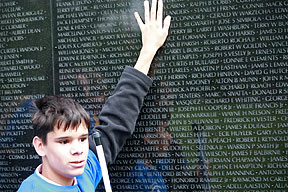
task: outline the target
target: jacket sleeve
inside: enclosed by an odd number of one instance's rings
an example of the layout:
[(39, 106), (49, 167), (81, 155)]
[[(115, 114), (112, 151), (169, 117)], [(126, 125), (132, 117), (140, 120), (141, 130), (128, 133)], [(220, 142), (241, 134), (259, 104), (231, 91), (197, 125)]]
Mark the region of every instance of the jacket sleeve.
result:
[[(149, 89), (152, 84), (152, 80), (147, 76), (139, 71), (131, 67), (127, 66), (124, 70), (118, 83), (114, 91), (113, 95), (108, 98), (100, 113), (98, 117), (100, 125), (92, 129), (97, 129), (101, 134), (101, 140), (105, 155), (106, 161), (108, 165), (114, 162), (118, 154), (128, 138), (131, 136), (135, 129), (135, 125), (141, 108), (145, 97)], [(97, 155), (93, 138), (90, 135), (89, 140), (89, 146), (92, 151)]]

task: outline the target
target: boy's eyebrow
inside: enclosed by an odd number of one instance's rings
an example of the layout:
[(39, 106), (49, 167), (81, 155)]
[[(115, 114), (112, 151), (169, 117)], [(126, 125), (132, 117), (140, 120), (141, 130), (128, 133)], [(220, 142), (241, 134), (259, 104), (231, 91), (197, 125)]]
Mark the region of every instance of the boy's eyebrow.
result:
[[(60, 140), (74, 138), (71, 136), (65, 136), (61, 137), (55, 138), (56, 141)], [(88, 132), (87, 134), (83, 134), (79, 136), (79, 138), (82, 137), (88, 137), (89, 136)]]

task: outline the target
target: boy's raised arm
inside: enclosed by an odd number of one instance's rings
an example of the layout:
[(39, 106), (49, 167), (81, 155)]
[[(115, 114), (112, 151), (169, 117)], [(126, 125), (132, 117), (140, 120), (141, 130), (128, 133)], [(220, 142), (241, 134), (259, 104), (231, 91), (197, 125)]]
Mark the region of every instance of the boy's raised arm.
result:
[(161, 0), (158, 1), (158, 9), (157, 6), (157, 0), (152, 0), (152, 5), (150, 10), (148, 0), (144, 0), (145, 17), (145, 22), (144, 24), (137, 11), (135, 13), (135, 17), (140, 28), (142, 35), (142, 48), (138, 59), (134, 67), (136, 69), (147, 75), (152, 61), (157, 51), (164, 43), (167, 37), (170, 24), (171, 20), (171, 16), (167, 16), (163, 22), (163, 1)]
[[(114, 91), (114, 94), (108, 98), (99, 115), (100, 126), (96, 127), (101, 133), (102, 137), (101, 137), (107, 164), (111, 164), (113, 162), (127, 140), (134, 131), (136, 122), (145, 97), (149, 89), (152, 84), (152, 80), (147, 75), (152, 61), (157, 51), (164, 43), (167, 37), (171, 19), (169, 15), (163, 20), (163, 4), (162, 0), (159, 0), (157, 6), (157, 0), (152, 0), (151, 10), (149, 7), (149, 3), (147, 0), (144, 2), (145, 14), (145, 23), (143, 23), (138, 13), (136, 11), (135, 16), (142, 34), (142, 48), (138, 59), (134, 67), (134, 69), (130, 67), (126, 67)], [(91, 140), (90, 142), (90, 149), (95, 150)]]

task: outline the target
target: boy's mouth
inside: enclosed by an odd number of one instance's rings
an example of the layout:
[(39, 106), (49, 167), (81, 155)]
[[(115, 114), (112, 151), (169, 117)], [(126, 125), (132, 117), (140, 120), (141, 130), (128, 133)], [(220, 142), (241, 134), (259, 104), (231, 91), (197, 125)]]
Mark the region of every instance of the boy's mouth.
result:
[(84, 167), (85, 163), (85, 161), (83, 160), (79, 160), (81, 161), (74, 161), (70, 162), (70, 165), (75, 168), (79, 168)]

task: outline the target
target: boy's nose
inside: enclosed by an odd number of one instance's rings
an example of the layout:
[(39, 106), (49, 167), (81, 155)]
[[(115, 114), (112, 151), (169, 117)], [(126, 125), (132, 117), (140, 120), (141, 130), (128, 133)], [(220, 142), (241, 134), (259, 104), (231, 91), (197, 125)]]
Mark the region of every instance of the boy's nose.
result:
[(82, 154), (83, 153), (83, 149), (82, 145), (78, 142), (73, 142), (71, 148), (71, 154), (74, 154), (72, 155), (77, 154)]

